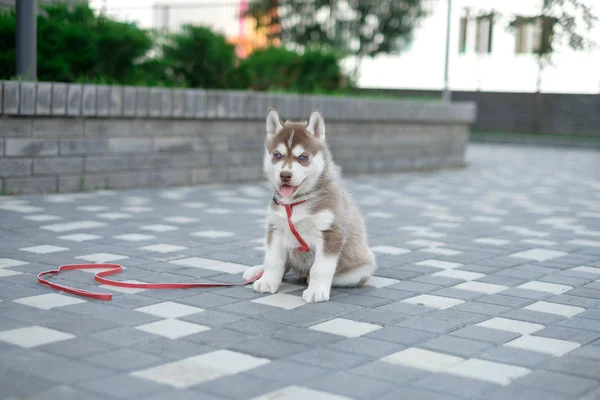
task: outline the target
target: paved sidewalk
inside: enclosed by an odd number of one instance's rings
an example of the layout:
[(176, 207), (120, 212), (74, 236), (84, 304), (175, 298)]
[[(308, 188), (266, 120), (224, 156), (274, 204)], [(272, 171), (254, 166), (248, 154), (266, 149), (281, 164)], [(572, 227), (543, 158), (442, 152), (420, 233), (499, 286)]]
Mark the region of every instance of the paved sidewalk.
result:
[(368, 288), (333, 290), (331, 302), (307, 305), (300, 298), (303, 287), (291, 275), (277, 295), (258, 295), (248, 287), (183, 290), (124, 290), (96, 285), (90, 272), (69, 271), (53, 279), (81, 288), (115, 293), (111, 302), (95, 301), (58, 292), (37, 284), (35, 273), (63, 264), (83, 262), (118, 262), (127, 270), (116, 278), (146, 282), (239, 281), (244, 267), (262, 262), (265, 211), (271, 195), (263, 184), (96, 192), (67, 195), (0, 197), (0, 398), (39, 399), (260, 399), (503, 400), (600, 399), (600, 152), (473, 145), (470, 149), (468, 169), (350, 179), (346, 183), (367, 219), (370, 242), (378, 258), (379, 270)]

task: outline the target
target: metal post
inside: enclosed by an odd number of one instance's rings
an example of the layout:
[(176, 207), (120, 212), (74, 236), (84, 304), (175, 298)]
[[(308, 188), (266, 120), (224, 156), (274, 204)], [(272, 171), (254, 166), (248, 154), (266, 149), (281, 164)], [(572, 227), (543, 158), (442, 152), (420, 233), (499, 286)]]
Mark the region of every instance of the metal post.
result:
[(448, 5), (447, 16), (446, 43), (445, 54), (444, 77), (444, 87), (442, 95), (443, 102), (451, 102), (451, 95), (449, 85), (449, 61), (450, 39), (450, 30), (451, 20), (452, 0), (447, 0)]
[(17, 75), (23, 79), (33, 81), (37, 80), (37, 37), (36, 0), (18, 0), (16, 4), (16, 45), (17, 49), (16, 66)]

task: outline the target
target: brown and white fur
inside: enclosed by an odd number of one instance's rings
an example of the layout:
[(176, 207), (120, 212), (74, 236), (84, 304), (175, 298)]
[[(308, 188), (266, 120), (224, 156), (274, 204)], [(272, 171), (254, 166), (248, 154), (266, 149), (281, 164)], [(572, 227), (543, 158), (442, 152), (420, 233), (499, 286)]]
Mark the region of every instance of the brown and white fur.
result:
[(264, 265), (249, 268), (244, 275), (245, 280), (255, 276), (264, 269), (263, 276), (252, 285), (256, 292), (277, 293), (285, 273), (292, 269), (308, 280), (308, 286), (301, 297), (308, 303), (329, 301), (331, 286), (352, 287), (364, 285), (371, 277), (376, 267), (375, 258), (368, 245), (364, 221), (349, 197), (340, 186), (341, 172), (333, 160), (325, 138), (325, 126), (323, 118), (318, 111), (314, 111), (307, 122), (282, 122), (276, 110), (270, 108), (266, 121), (266, 136), (263, 168), (266, 178), (275, 191), (274, 200), (287, 204), (307, 200), (293, 208), (292, 222), (300, 235), (310, 248), (310, 252), (301, 252), (295, 249), (300, 245), (289, 227), (285, 207), (271, 202), (268, 211), (267, 244)]

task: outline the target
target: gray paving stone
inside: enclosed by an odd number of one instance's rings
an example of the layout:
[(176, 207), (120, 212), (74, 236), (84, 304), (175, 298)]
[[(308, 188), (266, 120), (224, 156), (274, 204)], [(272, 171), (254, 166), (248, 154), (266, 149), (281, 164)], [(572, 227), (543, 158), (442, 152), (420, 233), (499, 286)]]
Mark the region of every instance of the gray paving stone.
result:
[(9, 399), (27, 398), (40, 392), (47, 391), (56, 385), (56, 383), (43, 378), (36, 377), (9, 369), (4, 369), (2, 373), (2, 396)]
[(107, 352), (119, 348), (119, 345), (106, 342), (87, 337), (78, 337), (68, 340), (39, 346), (38, 349), (45, 352), (69, 358), (80, 359), (95, 354)]
[(597, 361), (583, 358), (567, 355), (560, 358), (555, 358), (543, 365), (544, 369), (582, 377), (596, 380), (596, 381), (600, 380), (600, 366)]
[(541, 312), (534, 311), (525, 309), (514, 309), (503, 314), (502, 316), (508, 318), (513, 319), (545, 325), (553, 324), (564, 319), (565, 318), (559, 315)]
[(492, 345), (488, 343), (446, 335), (441, 337), (424, 342), (419, 344), (420, 347), (462, 357), (474, 357), (490, 348)]
[(579, 329), (596, 332), (600, 333), (600, 320), (591, 319), (578, 317), (579, 316), (574, 316), (574, 317), (566, 319), (557, 323), (557, 325), (569, 328)]
[(473, 398), (497, 385), (492, 384), (488, 382), (440, 373), (428, 376), (413, 383), (414, 386), (442, 393), (446, 395), (452, 395), (463, 398)]
[(295, 343), (311, 345), (312, 346), (323, 347), (329, 344), (345, 340), (346, 338), (342, 336), (313, 330), (305, 328), (292, 327), (288, 329), (276, 332), (272, 334), (272, 338), (277, 338)]
[(502, 346), (492, 348), (477, 356), (479, 358), (486, 360), (493, 361), (510, 365), (515, 365), (530, 368), (534, 368), (539, 366), (553, 358), (553, 356), (547, 354), (508, 347)]
[(378, 310), (390, 311), (400, 313), (416, 316), (417, 315), (421, 315), (429, 313), (434, 310), (431, 308), (419, 305), (411, 304), (400, 301), (381, 306), (376, 308)]
[(237, 343), (253, 339), (256, 336), (222, 328), (215, 328), (210, 330), (187, 336), (185, 339), (192, 342), (217, 347), (228, 347)]
[(543, 371), (533, 371), (533, 372), (519, 379), (515, 383), (521, 385), (538, 388), (571, 396), (576, 396), (584, 394), (596, 386), (598, 382), (585, 378), (576, 377), (557, 372)]
[(328, 346), (328, 348), (345, 352), (373, 357), (381, 357), (402, 350), (406, 346), (365, 337), (356, 337), (336, 342)]
[(86, 391), (91, 391), (97, 394), (114, 398), (131, 398), (137, 395), (141, 397), (164, 390), (164, 386), (150, 381), (127, 375), (113, 375), (106, 377), (98, 378), (76, 384), (75, 387)]
[(36, 395), (27, 398), (33, 400), (75, 400), (79, 399), (84, 398), (92, 400), (101, 400), (104, 398), (88, 392), (84, 392), (73, 388), (66, 385), (60, 385), (36, 394)]
[(582, 344), (586, 344), (592, 342), (600, 337), (600, 332), (596, 332), (588, 330), (580, 329), (575, 329), (556, 325), (541, 330), (534, 333), (536, 336), (540, 336), (549, 337), (557, 339), (567, 340), (576, 342)]
[(478, 302), (487, 303), (506, 306), (515, 308), (516, 307), (523, 307), (530, 304), (536, 302), (531, 299), (525, 299), (518, 297), (508, 296), (500, 294), (494, 294), (492, 295), (487, 295), (477, 298)]
[(157, 356), (126, 348), (104, 352), (86, 357), (83, 360), (89, 363), (114, 370), (123, 371), (131, 371), (165, 363), (165, 359)]
[(309, 350), (309, 346), (267, 337), (258, 337), (260, 338), (245, 340), (232, 345), (228, 347), (230, 349), (257, 357), (272, 359), (278, 359), (285, 358), (293, 354)]
[(189, 335), (182, 340), (173, 340), (165, 338), (160, 338), (136, 344), (130, 347), (133, 349), (145, 353), (156, 355), (163, 358), (171, 360), (179, 360), (196, 355), (207, 353), (213, 349), (207, 345), (200, 344), (187, 341)]
[(92, 337), (98, 340), (103, 341), (117, 345), (129, 346), (149, 341), (156, 338), (156, 335), (151, 334), (131, 327), (121, 327), (103, 331), (90, 335)]
[(491, 343), (495, 345), (500, 345), (521, 336), (521, 334), (477, 326), (469, 326), (464, 328), (450, 332), (450, 335), (484, 342)]
[(398, 313), (386, 310), (370, 309), (362, 309), (346, 315), (347, 318), (357, 321), (366, 322), (375, 324), (380, 325), (389, 325), (397, 323), (397, 322), (405, 319), (410, 318), (410, 315)]
[(287, 360), (273, 360), (272, 362), (249, 370), (246, 373), (250, 375), (269, 380), (274, 380), (286, 385), (303, 385), (330, 372), (329, 370), (315, 366), (307, 365), (289, 361)]
[(324, 368), (341, 370), (350, 368), (371, 361), (371, 358), (365, 356), (320, 348), (296, 354), (289, 357), (286, 360)]
[(502, 295), (519, 297), (525, 299), (540, 300), (544, 300), (552, 296), (552, 294), (545, 292), (520, 288), (516, 287), (517, 288), (510, 288), (506, 290), (502, 291)]
[(369, 333), (364, 336), (366, 337), (409, 346), (415, 345), (436, 337), (438, 335), (431, 333), (417, 330), (394, 326), (390, 326)]
[(394, 385), (388, 382), (384, 382), (380, 380), (358, 375), (344, 371), (340, 371), (317, 379), (310, 382), (307, 386), (316, 389), (357, 399), (365, 399), (369, 400), (382, 394), (389, 392), (394, 389)]
[(570, 353), (568, 354), (575, 356), (597, 360), (600, 360), (600, 345), (587, 345), (580, 348), (574, 350)]
[(495, 388), (489, 391), (484, 394), (480, 395), (479, 399), (484, 400), (504, 400), (508, 399), (515, 400), (568, 400), (573, 398), (567, 395), (551, 392), (541, 389), (517, 385), (510, 385), (512, 386), (507, 386)]
[(512, 309), (506, 306), (499, 305), (472, 301), (457, 305), (453, 309), (457, 311), (462, 311), (492, 316), (499, 315)]
[(440, 335), (462, 328), (464, 326), (464, 322), (453, 320), (445, 320), (435, 316), (419, 316), (407, 319), (395, 324), (395, 326), (413, 329), (432, 333)]
[(192, 389), (229, 399), (243, 400), (247, 399), (271, 392), (281, 387), (279, 382), (269, 380), (250, 375), (246, 373), (241, 373), (212, 380), (193, 387)]

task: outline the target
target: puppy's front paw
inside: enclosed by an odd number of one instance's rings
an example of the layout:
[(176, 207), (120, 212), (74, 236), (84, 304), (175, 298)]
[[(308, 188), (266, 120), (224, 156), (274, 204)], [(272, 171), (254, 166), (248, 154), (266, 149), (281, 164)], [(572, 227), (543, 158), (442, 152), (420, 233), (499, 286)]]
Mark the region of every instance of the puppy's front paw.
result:
[(282, 281), (278, 280), (267, 279), (263, 276), (253, 284), (253, 290), (257, 292), (264, 293), (272, 293), (272, 294), (276, 293)]
[(305, 302), (309, 303), (313, 303), (324, 302), (329, 301), (330, 295), (330, 287), (321, 287), (314, 285), (313, 286), (309, 285), (307, 289), (303, 293), (302, 297)]
[(247, 281), (255, 277), (261, 272), (264, 270), (264, 266), (260, 265), (256, 265), (247, 269), (243, 274), (243, 281)]

